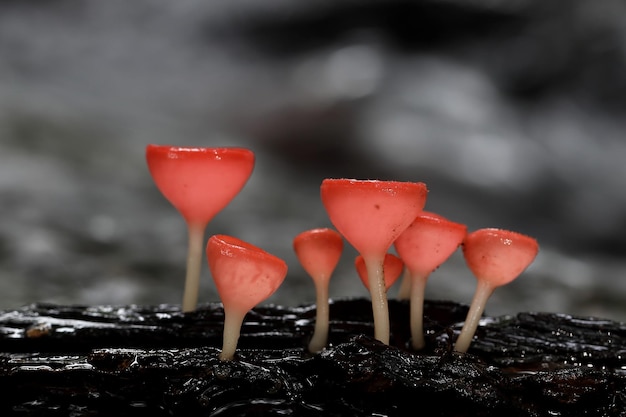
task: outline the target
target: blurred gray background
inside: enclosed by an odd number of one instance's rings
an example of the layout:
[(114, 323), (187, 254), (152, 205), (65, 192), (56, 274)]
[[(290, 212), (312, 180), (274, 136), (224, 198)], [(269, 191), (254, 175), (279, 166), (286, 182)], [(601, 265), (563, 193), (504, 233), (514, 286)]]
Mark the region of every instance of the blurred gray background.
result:
[[(509, 228), (538, 238), (540, 256), (518, 280), (495, 292), (486, 308), (489, 314), (543, 311), (596, 316), (626, 321), (626, 4), (621, 0), (515, 1), (387, 1), (205, 0), (153, 1), (4, 0), (0, 2), (0, 308), (8, 309), (39, 301), (78, 304), (181, 303), (187, 240), (184, 220), (158, 192), (148, 172), (143, 152), (148, 143), (199, 146), (242, 146), (254, 150), (258, 160), (251, 179), (235, 200), (208, 225), (207, 234), (232, 234), (286, 259), (290, 269), (285, 283), (268, 302), (295, 305), (314, 301), (313, 284), (297, 262), (291, 246), (293, 237), (307, 228), (331, 226), (318, 195), (323, 178), (338, 177), (425, 181), (430, 190), (426, 208), (468, 225), (469, 230), (485, 227)], [(426, 297), (469, 303), (476, 284), (459, 251), (430, 277)], [(331, 283), (331, 297), (368, 296), (353, 267), (354, 251), (348, 244)], [(218, 301), (205, 261), (200, 302)]]

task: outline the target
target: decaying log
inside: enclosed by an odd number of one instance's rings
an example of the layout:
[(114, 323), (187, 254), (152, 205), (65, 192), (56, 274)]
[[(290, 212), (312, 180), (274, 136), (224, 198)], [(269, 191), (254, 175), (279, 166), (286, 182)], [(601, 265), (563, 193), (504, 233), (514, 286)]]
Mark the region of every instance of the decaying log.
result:
[(409, 303), (389, 300), (392, 330), (390, 347), (373, 340), (372, 310), (368, 299), (342, 299), (331, 302), (330, 346), (318, 355), (310, 354), (305, 350), (314, 325), (315, 306), (286, 307), (266, 306), (256, 308), (246, 317), (235, 361), (219, 362), (223, 313), (220, 304), (202, 304), (196, 312), (183, 314), (177, 306), (67, 306), (38, 304), (0, 313), (0, 380), (2, 388), (0, 415), (151, 416), (179, 415), (236, 416), (329, 416), (416, 415), (429, 409), (428, 416), (623, 416), (626, 409), (626, 325), (614, 321), (553, 314), (521, 313), (514, 316), (485, 317), (467, 354), (453, 353), (452, 343), (460, 331), (468, 307), (445, 301), (426, 301), (425, 309), (426, 348), (419, 352), (409, 350)]

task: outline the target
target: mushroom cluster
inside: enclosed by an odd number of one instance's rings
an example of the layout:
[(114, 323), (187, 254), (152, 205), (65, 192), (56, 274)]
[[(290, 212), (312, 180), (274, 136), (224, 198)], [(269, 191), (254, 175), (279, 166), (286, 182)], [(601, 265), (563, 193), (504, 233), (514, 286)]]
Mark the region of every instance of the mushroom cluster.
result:
[[(317, 309), (314, 332), (308, 346), (309, 353), (317, 353), (324, 349), (329, 339), (329, 281), (342, 255), (344, 238), (359, 252), (354, 264), (358, 276), (370, 293), (374, 325), (374, 337), (384, 344), (389, 344), (390, 332), (387, 291), (403, 275), (397, 298), (410, 300), (411, 347), (416, 350), (424, 348), (423, 311), (425, 287), (429, 276), (461, 246), (466, 264), (477, 280), (476, 290), (465, 321), (453, 349), (462, 353), (468, 350), (488, 299), (496, 288), (514, 280), (532, 263), (538, 252), (538, 244), (534, 238), (512, 231), (494, 228), (484, 228), (469, 233), (466, 226), (424, 209), (428, 192), (426, 183), (414, 182), (325, 178), (320, 185), (321, 200), (334, 229), (323, 227), (305, 230), (293, 239), (293, 248), (301, 265), (315, 283)], [(248, 311), (271, 296), (281, 285), (287, 274), (287, 264), (281, 259), (252, 244), (235, 237), (219, 234), (212, 235), (204, 246), (204, 234), (208, 224), (216, 214), (225, 208), (244, 187), (254, 168), (255, 156), (251, 150), (242, 148), (202, 148), (147, 145), (146, 155), (149, 171), (158, 189), (183, 217), (187, 225), (189, 237), (186, 277), (182, 309), (184, 313), (196, 310), (202, 255), (206, 253), (209, 268), (224, 309), (223, 347), (219, 359), (230, 360), (234, 358), (241, 327)]]
[(373, 309), (375, 338), (385, 344), (389, 344), (390, 331), (384, 270), (385, 256), (393, 243), (423, 209), (426, 201), (427, 187), (423, 182), (407, 182), (345, 179), (323, 179), (321, 186), (321, 199), (331, 221), (335, 227), (363, 258), (367, 271), (368, 283)]

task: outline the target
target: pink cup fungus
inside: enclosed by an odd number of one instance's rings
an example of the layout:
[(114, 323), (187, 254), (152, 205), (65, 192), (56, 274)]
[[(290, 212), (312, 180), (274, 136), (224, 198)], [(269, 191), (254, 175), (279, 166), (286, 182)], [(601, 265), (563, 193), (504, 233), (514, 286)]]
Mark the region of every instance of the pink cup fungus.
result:
[[(423, 326), (423, 306), (426, 283), (431, 273), (447, 260), (459, 247), (467, 233), (467, 226), (454, 222), (434, 213), (423, 211), (415, 219), (407, 229), (398, 237), (394, 243), (396, 251), (407, 267), (398, 298), (410, 298), (411, 346), (417, 350), (422, 349), (425, 345)], [(408, 296), (403, 293), (408, 292)]]
[(321, 186), (321, 199), (331, 221), (340, 234), (363, 256), (368, 273), (368, 279), (373, 311), (375, 338), (385, 344), (389, 344), (390, 332), (388, 308), (383, 269), (385, 256), (395, 239), (404, 231), (423, 208), (426, 202), (427, 188), (425, 184), (420, 182), (408, 182), (346, 179), (323, 179)]
[[(389, 253), (385, 255), (384, 266), (384, 271), (385, 291), (388, 291), (391, 286), (395, 283), (402, 273), (404, 266), (403, 260), (396, 255)], [(355, 267), (360, 278), (365, 287), (369, 290), (369, 285), (366, 265), (364, 259), (360, 254), (355, 259)]]
[(180, 147), (150, 144), (146, 148), (146, 158), (150, 173), (157, 187), (169, 202), (176, 208), (186, 221), (189, 236), (185, 286), (182, 307), (183, 312), (195, 311), (197, 305), (200, 273), (204, 246), (204, 233), (208, 223), (222, 210), (226, 207), (241, 190), (251, 175), (255, 161), (253, 151), (241, 148), (212, 148)]
[(316, 319), (314, 333), (308, 347), (309, 352), (316, 353), (322, 350), (327, 344), (329, 329), (329, 282), (333, 272), (339, 262), (343, 249), (343, 239), (337, 231), (329, 228), (317, 228), (302, 232), (294, 238), (293, 243), (294, 250), (303, 268), (310, 276), (315, 284), (316, 294)]
[(206, 249), (209, 267), (223, 305), (225, 318), (222, 350), (220, 354), (220, 360), (233, 360), (240, 334), (240, 330), (245, 316), (252, 308), (272, 295), (282, 283), (287, 273), (287, 264), (281, 259), (253, 245), (231, 236), (221, 235), (214, 235), (209, 240)]
[(469, 268), (477, 279), (477, 287), (466, 320), (454, 347), (455, 351), (463, 353), (467, 351), (473, 338), (488, 299), (496, 288), (507, 284), (515, 279), (534, 261), (539, 249), (537, 241), (533, 238), (516, 232), (493, 228), (485, 228), (474, 231), (466, 236), (462, 245), (464, 257)]

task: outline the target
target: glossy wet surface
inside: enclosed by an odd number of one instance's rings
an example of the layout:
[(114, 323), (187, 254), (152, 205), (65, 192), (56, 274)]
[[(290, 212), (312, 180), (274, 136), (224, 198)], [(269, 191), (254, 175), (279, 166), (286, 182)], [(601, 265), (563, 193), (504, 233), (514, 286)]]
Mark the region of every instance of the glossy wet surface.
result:
[(623, 353), (626, 348), (626, 327), (616, 322), (559, 315), (525, 313), (509, 317), (485, 317), (468, 354), (451, 353), (450, 339), (455, 338), (468, 309), (455, 303), (432, 301), (425, 303), (427, 348), (418, 352), (408, 350), (408, 304), (390, 301), (392, 328), (391, 346), (385, 346), (371, 338), (371, 305), (366, 299), (338, 299), (331, 304), (330, 346), (314, 356), (305, 349), (312, 330), (313, 306), (285, 307), (269, 306), (256, 309), (247, 316), (235, 360), (223, 362), (218, 359), (223, 315), (219, 305), (205, 305), (196, 312), (183, 315), (176, 306), (81, 306), (36, 305), (16, 311), (5, 311), (0, 317), (0, 379), (6, 388), (1, 409), (23, 415), (107, 415), (114, 410), (119, 415), (268, 415), (407, 415), (417, 401), (438, 405), (432, 415), (484, 416), (511, 415), (517, 416), (556, 415), (591, 412), (598, 416), (618, 415), (626, 404), (621, 394), (626, 381)]

